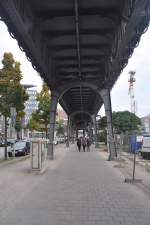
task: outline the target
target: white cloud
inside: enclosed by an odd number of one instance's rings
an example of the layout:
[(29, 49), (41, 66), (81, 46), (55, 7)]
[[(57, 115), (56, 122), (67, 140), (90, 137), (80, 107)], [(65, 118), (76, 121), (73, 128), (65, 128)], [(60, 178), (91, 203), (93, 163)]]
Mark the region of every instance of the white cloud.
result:
[(15, 59), (15, 60), (20, 62), (21, 64), (21, 70), (23, 74), (23, 78), (22, 83), (27, 84), (31, 84), (36, 85), (38, 90), (40, 90), (41, 89), (42, 81), (40, 77), (37, 73), (33, 68), (31, 64), (27, 59), (24, 52), (22, 52), (19, 48), (16, 40), (10, 37), (9, 33), (8, 33), (6, 25), (2, 22), (0, 22), (0, 59), (4, 58), (3, 57), (4, 52), (12, 52)]
[(129, 85), (128, 80), (129, 76), (128, 72), (135, 69), (136, 73), (135, 94), (138, 107), (138, 112), (136, 113), (140, 116), (142, 116), (150, 113), (150, 62), (149, 64), (150, 56), (150, 27), (147, 32), (142, 36), (141, 41), (139, 45), (135, 50), (132, 57), (129, 61), (128, 65), (120, 76), (113, 89), (111, 94), (112, 96), (112, 102), (113, 110), (115, 111), (123, 109), (124, 110), (130, 110), (130, 102), (128, 93), (128, 89)]

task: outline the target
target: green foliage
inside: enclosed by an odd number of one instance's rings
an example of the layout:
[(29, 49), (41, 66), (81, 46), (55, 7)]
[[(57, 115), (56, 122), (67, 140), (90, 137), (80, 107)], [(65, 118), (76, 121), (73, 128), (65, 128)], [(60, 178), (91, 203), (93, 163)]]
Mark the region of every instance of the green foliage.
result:
[(26, 93), (24, 89), (21, 85), (20, 82), (22, 78), (22, 74), (20, 68), (20, 63), (15, 61), (13, 57), (12, 53), (4, 53), (4, 56), (2, 62), (3, 66), (1, 70), (0, 71), (0, 111), (4, 116), (9, 117), (10, 117), (10, 109), (11, 107), (15, 107), (17, 112), (18, 113), (24, 109), (24, 102), (28, 99), (28, 95)]
[(17, 133), (17, 139), (20, 139), (20, 135), (19, 134), (22, 128), (22, 126), (21, 119), (18, 117), (16, 118), (15, 129)]
[(27, 94), (24, 88), (19, 84), (15, 87), (15, 90), (12, 100), (18, 114), (20, 115), (20, 113), (24, 110), (25, 106), (24, 107), (24, 102), (27, 101), (29, 96)]
[[(141, 123), (140, 118), (138, 118), (135, 114), (131, 113), (128, 111), (124, 111), (120, 112), (113, 112), (113, 126), (115, 130), (116, 133), (126, 132), (126, 131), (130, 132), (132, 131), (136, 131), (140, 128), (138, 128)], [(107, 126), (106, 120), (106, 116), (105, 116), (101, 118), (98, 123), (99, 124), (99, 128), (103, 130), (105, 130)]]
[(107, 133), (106, 129), (97, 134), (97, 138), (99, 142), (105, 142), (103, 143), (107, 144)]
[(21, 129), (22, 128), (20, 119), (18, 117), (16, 120), (15, 129), (18, 133)]
[(102, 116), (102, 118), (98, 120), (98, 129), (105, 130), (107, 126), (107, 120), (105, 115), (103, 118)]
[(116, 133), (119, 133), (129, 131), (127, 132), (135, 131), (139, 129), (138, 127), (141, 123), (140, 118), (139, 118), (133, 113), (128, 112), (130, 111), (125, 111), (121, 112), (114, 112), (113, 115), (113, 125), (116, 131)]
[(34, 123), (36, 122), (38, 124), (44, 124), (46, 133), (47, 133), (48, 127), (48, 125), (50, 121), (50, 109), (51, 101), (51, 97), (49, 89), (46, 84), (45, 85), (44, 83), (41, 91), (37, 96), (37, 101), (39, 102), (38, 107), (38, 109), (32, 114), (32, 118), (31, 122)]
[(38, 130), (40, 125), (35, 119), (32, 118), (34, 117), (32, 117), (29, 122), (28, 127), (31, 131)]
[(65, 132), (65, 128), (63, 120), (60, 120), (57, 124), (56, 128), (58, 136), (60, 134), (64, 134)]

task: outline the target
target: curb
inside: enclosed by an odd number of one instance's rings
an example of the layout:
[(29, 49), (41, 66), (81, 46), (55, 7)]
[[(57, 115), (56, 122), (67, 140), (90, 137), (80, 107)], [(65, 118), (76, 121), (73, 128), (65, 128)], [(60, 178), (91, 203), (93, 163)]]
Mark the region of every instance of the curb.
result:
[[(150, 172), (150, 166), (145, 164), (147, 164), (147, 163), (146, 161), (144, 166), (141, 162), (137, 161), (136, 160), (136, 165), (138, 165), (144, 168), (149, 172)], [(127, 156), (128, 155), (123, 155), (123, 157), (133, 162), (133, 159)]]
[(12, 164), (26, 160), (30, 158), (30, 155), (26, 155), (28, 156), (24, 156), (20, 158), (9, 159), (9, 158), (6, 160), (0, 160), (0, 166), (2, 166)]

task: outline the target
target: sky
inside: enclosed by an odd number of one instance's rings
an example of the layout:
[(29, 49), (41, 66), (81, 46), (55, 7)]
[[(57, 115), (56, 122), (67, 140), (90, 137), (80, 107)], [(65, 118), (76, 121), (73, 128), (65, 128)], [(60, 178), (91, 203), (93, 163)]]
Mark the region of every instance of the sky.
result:
[[(129, 82), (128, 83), (129, 75), (129, 71), (132, 70), (136, 71), (135, 95), (137, 106), (137, 115), (140, 117), (150, 114), (150, 27), (147, 32), (142, 36), (139, 46), (135, 49), (133, 55), (128, 64), (120, 76), (118, 80), (114, 86), (111, 92), (112, 102), (112, 110), (117, 111), (130, 110), (130, 99), (128, 94)], [(0, 61), (2, 60), (4, 52), (12, 52), (16, 61), (19, 61), (21, 64), (21, 69), (23, 74), (23, 78), (22, 83), (25, 84), (35, 84), (38, 91), (41, 91), (42, 81), (40, 77), (34, 69), (33, 70), (31, 63), (27, 59), (24, 52), (21, 51), (18, 46), (17, 41), (10, 36), (8, 32), (5, 24), (0, 20)], [(103, 106), (100, 112), (101, 115), (104, 115), (104, 109)]]

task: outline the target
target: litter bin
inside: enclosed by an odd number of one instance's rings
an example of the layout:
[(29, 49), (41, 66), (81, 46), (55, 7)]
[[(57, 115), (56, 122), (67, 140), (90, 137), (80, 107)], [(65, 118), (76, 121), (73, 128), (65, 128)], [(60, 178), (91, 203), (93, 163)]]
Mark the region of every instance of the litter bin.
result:
[(34, 171), (44, 172), (46, 170), (46, 166), (47, 152), (47, 147), (46, 142), (42, 141), (33, 141), (31, 147), (31, 155), (30, 153), (31, 159), (31, 170)]

